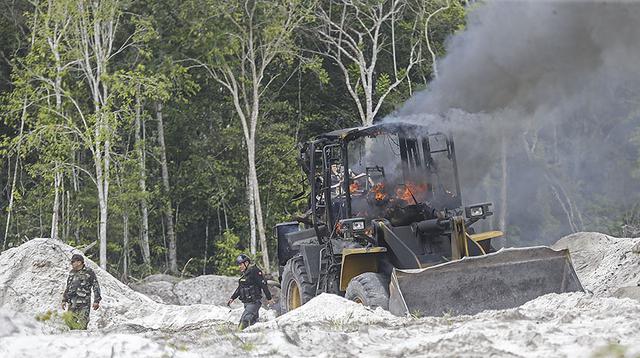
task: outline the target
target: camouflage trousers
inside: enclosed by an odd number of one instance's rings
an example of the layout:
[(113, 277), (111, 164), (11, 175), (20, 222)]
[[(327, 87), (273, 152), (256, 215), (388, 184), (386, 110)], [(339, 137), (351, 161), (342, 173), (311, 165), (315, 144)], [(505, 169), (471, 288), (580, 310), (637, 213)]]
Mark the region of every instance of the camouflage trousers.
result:
[(261, 306), (261, 301), (251, 302), (244, 303), (244, 311), (242, 315), (238, 326), (241, 330), (250, 326), (256, 323), (259, 317), (259, 310)]
[(73, 318), (72, 323), (70, 329), (77, 329), (86, 330), (89, 322), (90, 310), (90, 304), (85, 303), (79, 304), (81, 303), (73, 303), (68, 307), (68, 312), (73, 313)]

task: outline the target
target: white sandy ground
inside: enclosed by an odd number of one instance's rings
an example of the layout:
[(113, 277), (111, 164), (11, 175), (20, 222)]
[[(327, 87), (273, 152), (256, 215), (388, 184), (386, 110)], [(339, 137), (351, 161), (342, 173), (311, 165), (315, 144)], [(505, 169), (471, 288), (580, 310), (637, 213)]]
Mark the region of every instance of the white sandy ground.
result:
[(584, 288), (598, 295), (613, 295), (620, 287), (638, 286), (640, 279), (640, 238), (631, 239), (627, 238), (616, 238), (604, 234), (592, 232), (585, 232), (567, 236), (561, 239), (551, 247), (555, 249), (569, 249), (574, 267)]
[(55, 317), (44, 322), (35, 321), (36, 314), (57, 309), (73, 249), (57, 240), (36, 239), (0, 254), (0, 357), (57, 357), (61, 356), (116, 357), (309, 356), (332, 357), (364, 356), (369, 357), (435, 357), (446, 356), (469, 357), (608, 357), (640, 357), (640, 302), (631, 299), (608, 297), (618, 287), (636, 284), (640, 274), (640, 255), (631, 249), (640, 239), (618, 239), (595, 233), (579, 233), (563, 239), (557, 245), (570, 247), (577, 272), (588, 293), (553, 294), (540, 297), (518, 308), (496, 311), (487, 311), (471, 316), (427, 318), (396, 317), (380, 309), (374, 311), (334, 295), (322, 294), (299, 309), (276, 318), (273, 311), (261, 310), (261, 322), (243, 332), (233, 329), (242, 310), (212, 305), (175, 306), (159, 304), (132, 290), (89, 261), (103, 287), (103, 308), (92, 312), (92, 322), (87, 332), (70, 332)]

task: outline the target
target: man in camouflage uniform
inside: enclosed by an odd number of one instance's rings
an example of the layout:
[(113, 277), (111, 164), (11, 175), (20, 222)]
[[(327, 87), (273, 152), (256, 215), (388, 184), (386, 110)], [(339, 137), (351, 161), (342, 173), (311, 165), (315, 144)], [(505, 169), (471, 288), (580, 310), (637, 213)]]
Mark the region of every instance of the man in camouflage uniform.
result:
[(94, 299), (93, 308), (95, 311), (99, 308), (101, 299), (100, 288), (95, 274), (93, 270), (85, 266), (83, 255), (73, 254), (71, 260), (72, 269), (69, 273), (65, 290), (63, 295), (62, 308), (67, 309), (74, 315), (74, 319), (77, 324), (78, 329), (86, 329), (89, 322), (90, 309), (91, 305), (91, 291), (93, 290)]
[(266, 280), (261, 270), (255, 265), (251, 265), (251, 261), (247, 255), (241, 254), (236, 261), (242, 274), (239, 280), (239, 285), (226, 305), (230, 305), (238, 296), (243, 303), (245, 308), (238, 326), (240, 330), (256, 323), (259, 317), (259, 309), (261, 306), (262, 292), (264, 292), (269, 304), (273, 304), (272, 296), (268, 288)]

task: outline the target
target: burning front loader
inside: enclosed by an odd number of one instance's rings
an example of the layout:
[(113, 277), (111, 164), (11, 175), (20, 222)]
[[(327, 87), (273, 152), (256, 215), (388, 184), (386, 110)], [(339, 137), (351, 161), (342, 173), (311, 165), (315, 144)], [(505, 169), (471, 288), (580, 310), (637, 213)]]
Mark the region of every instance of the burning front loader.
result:
[(428, 133), (425, 127), (405, 124), (381, 124), (333, 132), (318, 137), (306, 145), (301, 156), (309, 185), (309, 209), (305, 215), (292, 222), (276, 225), (283, 311), (294, 309), (321, 292), (335, 293), (369, 306), (380, 306), (398, 315), (411, 314), (425, 315), (472, 314), (487, 309), (500, 309), (518, 306), (541, 295), (582, 290), (566, 250), (556, 251), (544, 247), (509, 249), (494, 252), (490, 240), (503, 235), (498, 231), (474, 233), (473, 224), (491, 215), (489, 203), (462, 207), (453, 139), (441, 133)]

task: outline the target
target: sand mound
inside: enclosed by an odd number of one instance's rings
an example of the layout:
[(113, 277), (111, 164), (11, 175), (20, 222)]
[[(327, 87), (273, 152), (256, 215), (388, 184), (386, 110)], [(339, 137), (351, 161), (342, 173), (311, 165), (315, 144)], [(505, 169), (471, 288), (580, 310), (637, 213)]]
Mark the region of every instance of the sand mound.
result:
[(569, 248), (574, 267), (584, 288), (598, 295), (610, 296), (619, 289), (628, 286), (636, 286), (640, 278), (640, 254), (632, 248), (640, 243), (640, 238), (616, 238), (604, 234), (591, 232), (583, 232), (564, 237), (551, 247), (558, 249)]
[(24, 335), (35, 335), (49, 333), (53, 333), (54, 329), (42, 324), (31, 317), (12, 311), (4, 309), (0, 309), (0, 338), (11, 336)]
[(145, 295), (156, 302), (166, 304), (171, 304), (178, 305), (179, 301), (178, 296), (175, 294), (174, 289), (175, 284), (170, 282), (157, 280), (157, 281), (134, 283), (130, 284), (130, 287), (137, 292), (139, 292)]
[[(640, 353), (640, 321), (634, 318), (640, 313), (640, 304), (632, 300), (595, 296), (583, 293), (547, 294), (518, 308), (484, 312), (471, 316), (413, 318), (395, 317), (382, 310), (370, 310), (334, 295), (322, 294), (298, 309), (283, 315), (274, 320), (258, 324), (238, 336), (244, 346), (251, 346), (251, 356), (297, 356), (314, 357), (353, 356), (382, 357), (393, 356), (440, 357), (445, 356), (468, 357), (490, 356), (509, 357), (589, 356), (601, 352), (604, 357), (616, 351), (624, 351), (630, 356)], [(222, 345), (217, 354), (239, 355), (230, 347)], [(205, 355), (211, 351), (203, 347), (195, 350)], [(232, 338), (224, 342), (233, 342)]]
[(227, 301), (236, 288), (238, 282), (236, 277), (232, 277), (213, 275), (205, 275), (187, 279), (181, 279), (173, 276), (165, 275), (152, 275), (137, 283), (130, 284), (130, 287), (136, 291), (146, 295), (155, 301), (160, 303), (180, 305), (205, 304), (226, 305)]
[[(60, 241), (48, 239), (34, 239), (20, 246), (3, 252), (0, 256), (0, 306), (32, 316), (48, 311), (61, 311), (60, 303), (69, 267), (69, 259), (76, 250)], [(134, 291), (87, 259), (86, 264), (95, 271), (101, 286), (103, 299), (100, 310), (92, 311), (89, 329), (112, 329), (120, 325), (137, 326), (146, 329), (176, 329), (181, 326), (207, 320), (230, 322), (237, 322), (242, 310), (210, 305), (186, 306), (162, 305), (141, 294)], [(266, 312), (262, 315), (270, 316)]]
[(77, 332), (62, 334), (56, 334), (64, 331), (64, 327), (53, 325), (49, 322), (45, 324), (37, 321), (33, 318), (21, 313), (0, 309), (0, 357), (60, 357), (64, 356), (111, 357), (184, 357), (185, 353), (177, 352), (176, 349), (140, 336), (120, 334), (93, 336), (85, 332)]
[[(130, 284), (130, 287), (136, 291), (144, 294), (156, 302), (167, 304), (184, 305), (202, 304), (225, 305), (227, 301), (236, 288), (238, 283), (238, 278), (234, 277), (214, 275), (204, 275), (188, 279), (181, 279), (173, 276), (159, 274), (161, 275), (152, 275), (144, 279), (139, 282)], [(273, 297), (277, 301), (279, 290), (278, 288), (270, 285), (270, 289)], [(232, 307), (237, 308), (243, 306), (238, 302), (234, 302)]]
[(321, 294), (312, 299), (301, 307), (285, 314), (276, 319), (278, 325), (309, 323), (323, 323), (337, 324), (343, 322), (348, 322), (356, 324), (364, 323), (367, 324), (386, 324), (390, 322), (398, 322), (399, 318), (393, 315), (389, 312), (379, 308), (375, 310), (356, 303), (339, 296), (331, 294)]

